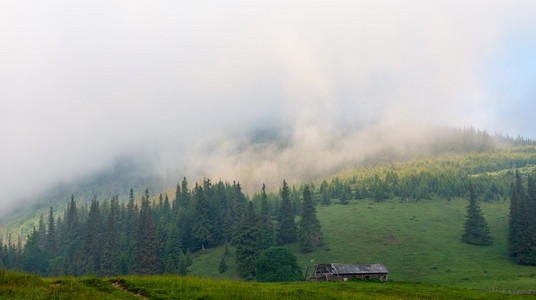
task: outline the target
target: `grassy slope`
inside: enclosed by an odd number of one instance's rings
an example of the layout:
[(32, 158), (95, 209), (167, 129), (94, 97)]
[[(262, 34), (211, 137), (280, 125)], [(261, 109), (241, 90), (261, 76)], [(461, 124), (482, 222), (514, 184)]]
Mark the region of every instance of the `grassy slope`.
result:
[[(419, 203), (400, 203), (396, 200), (376, 204), (369, 200), (351, 201), (349, 206), (333, 205), (326, 207), (317, 207), (318, 217), (323, 227), (324, 243), (317, 251), (309, 254), (298, 254), (299, 264), (305, 267), (313, 258), (316, 263), (352, 263), (383, 262), (390, 271), (390, 280), (414, 281), (432, 284), (492, 290), (496, 289), (513, 291), (534, 289), (536, 281), (536, 268), (517, 265), (509, 258), (506, 252), (507, 225), (509, 209), (508, 202), (482, 203), (481, 207), (491, 227), (491, 232), (495, 240), (493, 245), (486, 247), (469, 245), (460, 242), (467, 200), (463, 199), (454, 199), (450, 202), (438, 199)], [(237, 278), (233, 261), (229, 260), (230, 270), (220, 275), (217, 270), (224, 248), (217, 248), (195, 255), (192, 274), (217, 278)], [(299, 253), (297, 244), (289, 245), (294, 253)]]
[(328, 282), (328, 283), (315, 282), (281, 283), (250, 283), (212, 280), (204, 278), (171, 276), (137, 277), (132, 276), (107, 279), (99, 279), (90, 277), (76, 278), (71, 277), (43, 279), (35, 276), (12, 274), (0, 272), (0, 298), (5, 299), (138, 299), (142, 297), (153, 299), (424, 299), (491, 299), (534, 298), (534, 295), (514, 295), (473, 290), (409, 283)]

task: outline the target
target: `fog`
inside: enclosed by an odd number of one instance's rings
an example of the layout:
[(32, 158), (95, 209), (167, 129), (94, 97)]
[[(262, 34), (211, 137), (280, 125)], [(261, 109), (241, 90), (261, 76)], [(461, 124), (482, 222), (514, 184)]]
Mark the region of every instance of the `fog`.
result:
[[(258, 190), (263, 180), (275, 188), (282, 178), (306, 178), (364, 158), (386, 145), (401, 145), (423, 139), (422, 130), (435, 126), (473, 126), (515, 135), (536, 136), (530, 111), (536, 111), (534, 83), (535, 57), (536, 3), (532, 1), (294, 1), (203, 1), (194, 4), (181, 1), (64, 1), (42, 2), (10, 0), (0, 3), (0, 209), (22, 197), (30, 197), (44, 187), (109, 166), (118, 155), (125, 154), (145, 157), (154, 163), (156, 171), (167, 176), (210, 176), (215, 179), (240, 180)], [(279, 144), (251, 139), (260, 133), (277, 140)]]

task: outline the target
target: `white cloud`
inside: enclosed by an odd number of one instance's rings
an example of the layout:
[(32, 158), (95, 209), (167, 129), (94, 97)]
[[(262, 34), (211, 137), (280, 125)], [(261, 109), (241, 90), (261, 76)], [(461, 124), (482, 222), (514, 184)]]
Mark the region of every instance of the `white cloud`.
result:
[[(337, 162), (360, 156), (361, 151), (350, 151), (355, 143), (374, 141), (363, 128), (397, 128), (409, 122), (413, 128), (429, 124), (466, 125), (502, 128), (493, 122), (498, 118), (489, 108), (496, 100), (481, 77), (482, 68), (496, 58), (509, 34), (532, 31), (535, 27), (536, 4), (532, 1), (339, 1), (225, 1), (208, 1), (193, 3), (170, 1), (149, 2), (145, 1), (58, 1), (53, 4), (22, 1), (5, 1), (0, 4), (0, 114), (1, 162), (0, 181), (4, 183), (2, 202), (11, 200), (29, 185), (41, 187), (60, 179), (64, 180), (83, 170), (94, 170), (108, 163), (117, 153), (131, 151), (150, 152), (177, 162), (188, 153), (195, 153), (209, 142), (222, 144), (223, 150), (205, 162), (186, 161), (198, 172), (237, 175), (236, 166), (258, 177), (264, 176), (259, 170), (271, 170), (271, 176), (283, 175), (289, 162), (321, 169), (329, 167), (331, 161), (319, 162), (332, 155)], [(258, 162), (256, 157), (232, 158), (236, 138), (251, 129), (276, 126), (290, 128), (296, 145), (277, 157)], [(336, 140), (343, 136), (357, 141)], [(349, 130), (357, 130), (350, 135), (341, 133)], [(253, 170), (256, 162), (261, 168)]]

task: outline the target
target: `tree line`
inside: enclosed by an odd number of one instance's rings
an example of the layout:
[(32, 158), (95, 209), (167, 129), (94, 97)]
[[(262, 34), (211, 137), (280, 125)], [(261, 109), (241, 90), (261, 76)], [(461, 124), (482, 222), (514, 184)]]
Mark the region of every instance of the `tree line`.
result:
[(525, 265), (536, 265), (536, 183), (534, 177), (529, 175), (527, 179), (527, 188), (525, 189), (520, 173), (516, 171), (515, 181), (511, 183), (510, 212), (509, 222), (508, 243), (508, 249), (511, 256), (515, 259), (517, 263)]
[[(515, 180), (511, 183), (510, 194), (510, 209), (508, 233), (508, 253), (515, 259), (516, 263), (524, 265), (536, 265), (536, 182), (533, 176), (527, 175), (527, 189), (524, 185), (519, 170), (515, 171)], [(469, 244), (485, 246), (491, 244), (493, 240), (491, 237), (489, 227), (484, 217), (474, 191), (472, 184), (470, 182), (469, 187), (469, 202), (465, 219), (462, 241)]]
[[(290, 196), (292, 190), (284, 180), (279, 194), (269, 195), (278, 199), (277, 211), (270, 206), (264, 184), (255, 204), (243, 192), (239, 182), (225, 183), (220, 181), (214, 185), (208, 178), (190, 188), (185, 177), (176, 187), (175, 197), (171, 200), (166, 193), (154, 199), (146, 188), (140, 200), (136, 201), (134, 192), (131, 188), (128, 201), (123, 202), (116, 196), (101, 203), (94, 198), (88, 207), (77, 203), (73, 195), (62, 216), (55, 216), (51, 207), (47, 219), (42, 214), (39, 223), (27, 237), (24, 245), (20, 238), (15, 244), (10, 239), (0, 247), (0, 267), (30, 272), (44, 276), (82, 275), (109, 276), (133, 274), (151, 275), (156, 274), (187, 274), (192, 261), (191, 253), (213, 247), (226, 245), (226, 256), (230, 256), (227, 244), (234, 246), (239, 274), (247, 278), (257, 275), (255, 265), (262, 252), (272, 246), (299, 242), (301, 252), (312, 252), (323, 239), (309, 187), (304, 187), (301, 199), (301, 211), (297, 223)], [(220, 267), (220, 272), (226, 272), (225, 256)]]

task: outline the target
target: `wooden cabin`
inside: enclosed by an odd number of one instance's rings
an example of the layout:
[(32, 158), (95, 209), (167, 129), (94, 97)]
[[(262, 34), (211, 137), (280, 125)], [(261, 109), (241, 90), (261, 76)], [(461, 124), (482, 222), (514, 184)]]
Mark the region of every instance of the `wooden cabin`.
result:
[(333, 263), (329, 264), (318, 264), (311, 280), (316, 281), (346, 281), (354, 278), (363, 279), (374, 278), (383, 281), (387, 281), (389, 272), (383, 263), (363, 264), (343, 264)]

